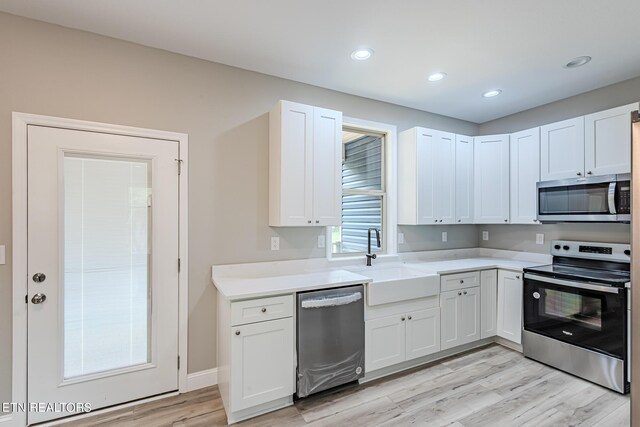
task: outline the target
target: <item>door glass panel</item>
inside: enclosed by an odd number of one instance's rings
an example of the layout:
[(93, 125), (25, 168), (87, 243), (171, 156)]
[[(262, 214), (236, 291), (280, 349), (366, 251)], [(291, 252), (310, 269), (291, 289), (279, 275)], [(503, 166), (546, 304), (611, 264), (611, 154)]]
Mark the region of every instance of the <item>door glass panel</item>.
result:
[(551, 289), (544, 289), (545, 296), (544, 303), (540, 305), (543, 315), (578, 323), (582, 326), (592, 329), (598, 330), (602, 330), (602, 300), (599, 298)]
[(150, 298), (151, 162), (146, 160), (70, 154), (65, 154), (64, 161), (64, 272), (63, 284), (64, 306), (63, 314), (64, 334), (64, 375), (65, 379), (143, 364), (150, 361)]

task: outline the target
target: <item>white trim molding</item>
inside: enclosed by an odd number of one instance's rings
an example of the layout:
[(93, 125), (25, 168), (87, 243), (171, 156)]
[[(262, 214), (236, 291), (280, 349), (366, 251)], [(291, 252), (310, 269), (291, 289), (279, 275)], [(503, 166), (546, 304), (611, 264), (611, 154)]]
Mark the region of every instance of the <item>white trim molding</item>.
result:
[(218, 384), (218, 371), (216, 367), (211, 369), (205, 370), (188, 374), (187, 377), (187, 392), (189, 392), (200, 389), (216, 385)]
[[(28, 259), (27, 242), (27, 129), (29, 125), (34, 125), (148, 138), (175, 141), (179, 143), (179, 155), (181, 162), (181, 177), (179, 187), (179, 255), (181, 262), (181, 269), (179, 275), (179, 344), (178, 349), (180, 360), (187, 361), (188, 311), (188, 134), (86, 121), (14, 112), (12, 118), (12, 246), (13, 285), (12, 290), (12, 402), (28, 402), (27, 387), (27, 305), (25, 299), (28, 278), (27, 263)], [(27, 413), (13, 413), (0, 417), (0, 424), (4, 426), (27, 426)], [(180, 394), (187, 391), (187, 365), (183, 362), (178, 374), (178, 385)]]

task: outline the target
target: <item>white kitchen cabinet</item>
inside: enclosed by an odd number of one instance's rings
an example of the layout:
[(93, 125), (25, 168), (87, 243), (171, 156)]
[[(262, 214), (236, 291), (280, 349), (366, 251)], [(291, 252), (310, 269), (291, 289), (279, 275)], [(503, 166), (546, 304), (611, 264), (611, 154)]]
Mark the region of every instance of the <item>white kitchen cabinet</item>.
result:
[(378, 308), (371, 308), (367, 311), (369, 316), (365, 322), (365, 368), (368, 373), (390, 366), (438, 352), (441, 344), (440, 333), (441, 329), (440, 310), (438, 306), (438, 297), (433, 297), (404, 303), (383, 305)]
[(540, 129), (541, 147), (540, 174), (541, 181), (558, 180), (584, 176), (584, 116), (542, 126)]
[(585, 159), (585, 172), (587, 176), (626, 173), (630, 173), (631, 145), (630, 117), (632, 112), (639, 109), (638, 102), (623, 106), (591, 114), (585, 116)]
[(498, 270), (498, 301), (497, 324), (497, 335), (501, 337), (517, 344), (521, 344), (522, 325), (523, 287), (522, 274), (517, 272)]
[(400, 134), (398, 149), (398, 224), (414, 225), (421, 224), (454, 224), (455, 214), (455, 135), (451, 133), (422, 128), (412, 128)]
[(540, 179), (540, 127), (511, 134), (510, 139), (510, 224), (537, 224), (537, 183)]
[(341, 154), (342, 112), (334, 111), (287, 101), (280, 101), (270, 113), (269, 174), (269, 226), (318, 226), (341, 225), (341, 169), (342, 165)]
[(480, 309), (481, 317), (480, 321), (481, 333), (480, 338), (484, 339), (490, 337), (495, 336), (497, 332), (497, 283), (498, 275), (497, 270), (486, 270), (481, 272), (480, 285), (480, 296), (481, 300), (480, 305)]
[(455, 222), (463, 224), (473, 223), (473, 210), (474, 188), (473, 184), (474, 148), (473, 137), (461, 135), (456, 135), (455, 150)]
[(441, 314), (441, 350), (447, 349), (478, 340), (480, 336), (480, 287), (476, 287), (466, 288), (458, 290), (444, 292), (440, 294)]
[(493, 135), (493, 136), (474, 137), (474, 223), (480, 224), (509, 223), (509, 135)]

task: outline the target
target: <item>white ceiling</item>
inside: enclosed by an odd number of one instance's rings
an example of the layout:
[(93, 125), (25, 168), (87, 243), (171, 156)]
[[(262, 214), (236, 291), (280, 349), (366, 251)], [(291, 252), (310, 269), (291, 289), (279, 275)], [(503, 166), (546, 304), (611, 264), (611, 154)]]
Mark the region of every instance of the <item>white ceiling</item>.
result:
[[(0, 0), (0, 10), (230, 65), (349, 93), (480, 123), (640, 75), (640, 51), (636, 44), (640, 22), (640, 3), (630, 0), (399, 0), (180, 0)], [(358, 62), (350, 59), (350, 51), (359, 46), (369, 46), (376, 52), (370, 61)], [(564, 69), (562, 65), (579, 55), (590, 55), (594, 59), (581, 69)], [(437, 83), (428, 82), (425, 76), (434, 71), (445, 71), (449, 77)], [(502, 95), (492, 99), (481, 98), (481, 92), (493, 88), (503, 89)]]

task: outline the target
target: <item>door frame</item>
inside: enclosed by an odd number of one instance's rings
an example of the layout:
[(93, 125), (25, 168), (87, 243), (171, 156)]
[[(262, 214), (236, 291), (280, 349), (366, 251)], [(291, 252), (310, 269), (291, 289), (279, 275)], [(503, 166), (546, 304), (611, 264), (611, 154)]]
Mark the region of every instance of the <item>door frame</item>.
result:
[[(28, 125), (35, 125), (76, 130), (173, 141), (178, 142), (181, 165), (181, 178), (179, 184), (179, 254), (181, 266), (179, 273), (178, 330), (178, 356), (181, 362), (178, 371), (178, 390), (181, 394), (187, 391), (188, 292), (188, 134), (94, 122), (16, 112), (12, 112), (12, 276), (13, 280), (12, 291), (12, 390), (11, 401), (16, 402), (28, 402), (27, 385), (27, 305), (24, 297), (28, 294), (27, 199), (28, 184), (27, 179), (27, 133)], [(25, 426), (27, 422), (27, 412), (15, 412), (10, 415), (2, 417), (2, 422), (8, 421), (12, 425)]]

